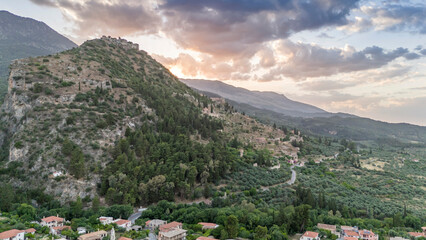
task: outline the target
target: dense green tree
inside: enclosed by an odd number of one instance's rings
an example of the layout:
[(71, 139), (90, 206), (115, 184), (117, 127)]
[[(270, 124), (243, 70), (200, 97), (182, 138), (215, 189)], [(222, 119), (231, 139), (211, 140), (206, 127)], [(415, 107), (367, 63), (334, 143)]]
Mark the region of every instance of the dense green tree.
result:
[(234, 215), (231, 215), (227, 217), (225, 224), (225, 229), (229, 238), (235, 238), (238, 236), (239, 228), (238, 218)]
[(268, 231), (267, 227), (259, 226), (257, 226), (255, 230), (254, 237), (255, 240), (266, 240), (268, 237)]

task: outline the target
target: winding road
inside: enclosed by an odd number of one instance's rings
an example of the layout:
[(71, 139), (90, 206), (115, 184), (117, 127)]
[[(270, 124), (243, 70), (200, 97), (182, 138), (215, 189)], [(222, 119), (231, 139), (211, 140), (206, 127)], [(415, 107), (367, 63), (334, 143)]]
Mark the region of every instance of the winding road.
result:
[(288, 182), (287, 180), (287, 184), (291, 185), (295, 183), (296, 179), (296, 172), (293, 168), (296, 166), (297, 166), (299, 165), (294, 165), (290, 167), (292, 174), (291, 178)]

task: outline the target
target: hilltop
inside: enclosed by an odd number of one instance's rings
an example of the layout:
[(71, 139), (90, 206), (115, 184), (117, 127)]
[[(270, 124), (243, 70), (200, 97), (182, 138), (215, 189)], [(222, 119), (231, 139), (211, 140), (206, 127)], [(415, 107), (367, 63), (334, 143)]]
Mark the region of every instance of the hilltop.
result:
[[(8, 93), (2, 106), (0, 142), (3, 146), (1, 163), (4, 167), (0, 171), (2, 180), (22, 189), (40, 189), (63, 201), (72, 200), (78, 196), (92, 198), (98, 194), (105, 197), (107, 203), (125, 203), (136, 204), (156, 202), (161, 199), (173, 200), (175, 196), (186, 198), (233, 171), (240, 158), (240, 149), (251, 153), (244, 161), (261, 164), (272, 164), (269, 158), (260, 160), (259, 156), (266, 147), (275, 156), (285, 154), (297, 156), (298, 149), (292, 146), (283, 131), (260, 123), (235, 111), (224, 101), (215, 102), (197, 93), (182, 83), (166, 69), (135, 44), (122, 39), (104, 37), (86, 42), (79, 47), (49, 56), (15, 60), (10, 68)], [(37, 185), (27, 184), (38, 181)]]

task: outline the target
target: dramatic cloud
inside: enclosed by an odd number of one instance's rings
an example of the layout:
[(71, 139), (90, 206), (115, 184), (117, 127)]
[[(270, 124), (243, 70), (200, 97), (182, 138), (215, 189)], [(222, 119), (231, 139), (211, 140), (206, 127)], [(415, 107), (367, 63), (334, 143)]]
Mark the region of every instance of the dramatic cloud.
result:
[(222, 0), (168, 0), (160, 8), (168, 20), (165, 25), (166, 33), (184, 47), (211, 54), (238, 54), (247, 49), (257, 49), (259, 44), (273, 40), (286, 38), (292, 34), (302, 31), (316, 29), (326, 26), (339, 26), (347, 23), (347, 17), (351, 9), (356, 8), (358, 0), (334, 0), (301, 1), (297, 0), (257, 0), (253, 1), (239, 0), (232, 1)]
[[(288, 40), (283, 40), (276, 50), (282, 55), (287, 56), (287, 60), (279, 64), (265, 76), (270, 77), (271, 72), (275, 74), (274, 78), (270, 80), (279, 79), (280, 76), (292, 78), (298, 80), (303, 80), (307, 78), (326, 76), (330, 76), (335, 74), (379, 68), (398, 58), (403, 56), (408, 59), (413, 59), (418, 58), (406, 49), (400, 48), (390, 51), (386, 51), (378, 46), (368, 47), (361, 51), (357, 51), (352, 47), (348, 46), (343, 49), (335, 48), (323, 48), (317, 45), (300, 43), (294, 43)], [(262, 80), (268, 80), (264, 76)]]
[(75, 22), (77, 29), (74, 31), (80, 36), (90, 37), (105, 35), (119, 36), (135, 34), (155, 33), (159, 31), (161, 24), (161, 16), (153, 12), (154, 7), (150, 1), (127, 0), (125, 1), (112, 1), (90, 0), (85, 1), (71, 0), (63, 0), (59, 1), (51, 0), (30, 0), (36, 4), (59, 8), (64, 14), (64, 16)]
[(363, 17), (356, 17), (350, 21), (351, 23), (342, 27), (344, 29), (354, 32), (358, 32), (367, 31), (371, 29), (383, 31), (405, 31), (422, 34), (426, 34), (426, 25), (424, 24), (426, 21), (426, 5), (422, 4), (411, 4), (410, 1), (405, 1), (396, 3), (383, 1), (382, 5), (370, 5), (362, 6), (358, 12)]

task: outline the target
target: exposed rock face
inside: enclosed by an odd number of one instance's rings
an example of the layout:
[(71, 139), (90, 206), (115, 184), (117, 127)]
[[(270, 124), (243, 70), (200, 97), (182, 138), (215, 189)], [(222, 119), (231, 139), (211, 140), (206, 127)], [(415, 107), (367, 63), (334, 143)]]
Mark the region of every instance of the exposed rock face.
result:
[[(45, 188), (46, 192), (57, 196), (63, 203), (79, 196), (83, 198), (87, 196), (92, 197), (96, 194), (96, 190), (102, 169), (110, 159), (107, 151), (116, 141), (124, 136), (126, 128), (134, 128), (140, 125), (142, 116), (153, 114), (153, 110), (147, 107), (142, 97), (126, 86), (126, 82), (119, 79), (111, 79), (108, 75), (109, 69), (104, 69), (101, 63), (89, 59), (86, 55), (93, 48), (83, 47), (58, 54), (54, 56), (15, 60), (12, 64), (8, 80), (9, 86), (7, 95), (1, 108), (2, 128), (0, 132), (0, 145), (7, 149), (9, 157), (0, 165), (18, 171), (17, 175), (11, 178), (7, 176), (0, 176), (1, 181), (9, 182), (16, 186), (27, 188)], [(86, 176), (81, 179), (77, 179), (69, 173), (70, 158), (62, 154), (63, 143), (65, 139), (69, 139), (84, 152)], [(111, 51), (115, 48), (119, 51), (133, 51), (134, 56), (149, 61), (153, 61), (146, 53), (137, 50), (138, 45), (121, 39), (103, 38), (103, 40), (95, 40), (91, 44), (100, 45), (114, 44)], [(52, 173), (56, 171), (61, 171), (65, 173), (62, 177), (53, 178)], [(38, 184), (28, 184), (29, 181)], [(119, 83), (119, 87), (112, 86)], [(84, 55), (88, 59), (82, 59)]]

